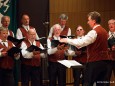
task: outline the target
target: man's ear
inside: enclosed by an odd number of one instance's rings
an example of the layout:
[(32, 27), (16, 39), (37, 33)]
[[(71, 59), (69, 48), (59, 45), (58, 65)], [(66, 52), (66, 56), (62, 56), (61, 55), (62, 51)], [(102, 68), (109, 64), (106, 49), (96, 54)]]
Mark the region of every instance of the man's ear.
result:
[(83, 30), (83, 31), (85, 35), (85, 30)]
[(94, 24), (96, 24), (96, 20), (93, 20)]

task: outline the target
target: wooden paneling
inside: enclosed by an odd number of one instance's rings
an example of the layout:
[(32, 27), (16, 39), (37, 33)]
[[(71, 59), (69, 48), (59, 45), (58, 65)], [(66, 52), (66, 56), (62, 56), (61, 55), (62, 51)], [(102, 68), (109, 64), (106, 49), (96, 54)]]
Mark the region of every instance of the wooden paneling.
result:
[(72, 33), (74, 34), (75, 28), (76, 26), (81, 25), (85, 28), (86, 32), (90, 31), (89, 30), (89, 28), (87, 24), (87, 14), (92, 11), (99, 11), (97, 12), (101, 13), (102, 17), (102, 23), (103, 27), (105, 27), (108, 31), (107, 21), (112, 18), (115, 18), (115, 8), (114, 6), (115, 0), (50, 0), (50, 26), (51, 26), (56, 23), (58, 23), (58, 18), (61, 13), (63, 13), (67, 14), (69, 18), (68, 22), (68, 26), (72, 29)]

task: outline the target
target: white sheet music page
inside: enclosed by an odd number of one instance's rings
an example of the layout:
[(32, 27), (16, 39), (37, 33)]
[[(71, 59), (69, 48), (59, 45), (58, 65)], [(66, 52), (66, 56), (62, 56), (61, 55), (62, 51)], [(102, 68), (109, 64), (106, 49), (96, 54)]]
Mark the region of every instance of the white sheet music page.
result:
[(83, 65), (78, 62), (74, 60), (58, 60), (58, 62), (69, 68), (72, 66), (81, 66)]

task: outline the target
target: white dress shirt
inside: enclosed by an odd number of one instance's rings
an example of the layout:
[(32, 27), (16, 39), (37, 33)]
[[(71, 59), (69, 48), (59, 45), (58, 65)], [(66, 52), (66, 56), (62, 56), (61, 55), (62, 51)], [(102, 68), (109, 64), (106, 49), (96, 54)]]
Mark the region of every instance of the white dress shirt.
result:
[(77, 39), (81, 39), (85, 36), (77, 36)]
[[(21, 48), (22, 49), (21, 53), (22, 51), (22, 56), (27, 59), (31, 59), (33, 56), (33, 52), (30, 52), (26, 50), (27, 48), (27, 44), (26, 46), (25, 42), (22, 42), (20, 49)], [(36, 47), (36, 41), (35, 41), (32, 43), (29, 41), (31, 45), (35, 45)], [(44, 49), (42, 45), (40, 43), (40, 47), (38, 48)]]
[(109, 35), (108, 39), (111, 38), (112, 38), (112, 35), (115, 39), (115, 32), (113, 32), (109, 31)]
[(99, 26), (101, 25), (97, 25), (95, 26), (94, 26), (92, 30), (87, 33), (87, 35), (86, 35), (81, 39), (67, 39), (67, 43), (68, 43), (77, 47), (80, 48), (88, 45), (94, 43), (97, 37), (97, 33), (94, 29)]
[[(18, 39), (22, 39), (23, 37), (22, 33), (20, 29), (20, 28), (17, 29), (16, 38)], [(22, 25), (22, 26), (27, 32), (30, 28), (28, 24), (28, 26)], [(36, 38), (38, 41), (39, 38), (37, 34), (36, 33)], [(34, 27), (33, 29), (35, 29)]]
[[(53, 25), (50, 29), (48, 38), (52, 37), (53, 31)], [(68, 36), (72, 35), (71, 34), (71, 29), (69, 28), (67, 35)], [(64, 25), (61, 29), (63, 32), (63, 30), (65, 27)]]

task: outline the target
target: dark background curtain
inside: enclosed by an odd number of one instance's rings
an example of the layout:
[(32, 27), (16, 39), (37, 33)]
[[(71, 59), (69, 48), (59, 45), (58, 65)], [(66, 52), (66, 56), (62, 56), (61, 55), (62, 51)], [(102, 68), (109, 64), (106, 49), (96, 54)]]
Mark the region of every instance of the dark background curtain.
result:
[(18, 4), (19, 2), (18, 7), (17, 16), (18, 24), (18, 28), (21, 24), (20, 21), (22, 14), (28, 14), (30, 17), (30, 25), (36, 28), (37, 32), (40, 38), (41, 37), (45, 36), (45, 38), (48, 34), (49, 29), (47, 28), (46, 27), (45, 22), (49, 22), (49, 0), (18, 0)]

